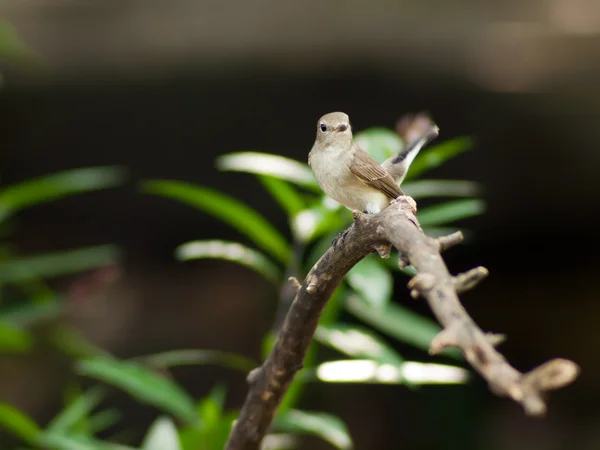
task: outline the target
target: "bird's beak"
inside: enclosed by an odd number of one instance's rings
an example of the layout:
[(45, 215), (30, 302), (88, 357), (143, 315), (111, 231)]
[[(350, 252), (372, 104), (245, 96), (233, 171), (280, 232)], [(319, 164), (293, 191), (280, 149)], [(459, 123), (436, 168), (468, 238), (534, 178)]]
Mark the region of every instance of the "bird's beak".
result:
[(347, 130), (348, 128), (349, 127), (345, 124), (341, 124), (337, 126), (335, 130), (339, 132), (343, 132)]

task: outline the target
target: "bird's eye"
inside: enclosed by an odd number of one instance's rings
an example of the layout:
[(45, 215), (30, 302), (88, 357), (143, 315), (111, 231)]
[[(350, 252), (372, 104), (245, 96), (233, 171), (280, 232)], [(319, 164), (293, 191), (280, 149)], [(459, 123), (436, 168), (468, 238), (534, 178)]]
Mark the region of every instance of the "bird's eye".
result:
[(322, 132), (326, 132), (327, 130), (327, 125), (323, 123), (321, 124), (320, 125), (320, 129)]

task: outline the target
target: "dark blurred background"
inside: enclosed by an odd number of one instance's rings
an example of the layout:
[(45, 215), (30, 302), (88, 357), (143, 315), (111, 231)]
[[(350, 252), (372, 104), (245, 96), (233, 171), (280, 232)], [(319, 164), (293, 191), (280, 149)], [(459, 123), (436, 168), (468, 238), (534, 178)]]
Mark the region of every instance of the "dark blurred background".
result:
[[(120, 278), (111, 288), (73, 308), (72, 320), (91, 340), (123, 358), (175, 348), (218, 348), (259, 358), (261, 336), (271, 326), (278, 296), (255, 275), (234, 265), (214, 262), (176, 263), (172, 251), (181, 242), (201, 238), (239, 238), (207, 215), (172, 201), (139, 193), (135, 184), (142, 178), (180, 179), (219, 188), (250, 203), (285, 231), (286, 218), (249, 175), (217, 173), (213, 159), (227, 152), (249, 150), (277, 153), (304, 161), (313, 142), (316, 119), (328, 111), (343, 110), (350, 115), (355, 129), (392, 125), (406, 112), (429, 111), (440, 128), (440, 140), (468, 134), (475, 139), (476, 149), (435, 171), (435, 177), (474, 179), (484, 185), (487, 210), (483, 216), (461, 223), (471, 231), (471, 241), (446, 255), (453, 273), (481, 264), (491, 269), (489, 279), (464, 297), (465, 305), (482, 328), (509, 335), (501, 350), (518, 369), (526, 371), (552, 357), (566, 357), (580, 363), (583, 372), (575, 384), (552, 395), (546, 419), (528, 419), (515, 404), (492, 395), (478, 378), (470, 386), (425, 388), (414, 391), (398, 386), (311, 385), (301, 403), (304, 408), (334, 412), (346, 421), (359, 449), (600, 449), (600, 397), (597, 322), (600, 315), (599, 243), (600, 165), (600, 3), (595, 0), (426, 1), (232, 2), (180, 0), (96, 1), (1, 0), (0, 13), (44, 63), (36, 71), (7, 64), (0, 99), (0, 161), (2, 185), (69, 168), (118, 164), (129, 168), (130, 180), (126, 186), (39, 206), (17, 216), (13, 240), (24, 253), (116, 242), (124, 252)], [(65, 362), (46, 354), (0, 358), (0, 398), (28, 411), (42, 422), (53, 416), (68, 369)], [(239, 407), (247, 390), (242, 374), (202, 367), (177, 370), (177, 379), (197, 397), (205, 394), (217, 379), (229, 382), (229, 406)], [(154, 417), (154, 411), (122, 399), (128, 423), (144, 429)], [(395, 299), (429, 315), (427, 309), (407, 296), (400, 277)], [(429, 356), (398, 346), (404, 354), (427, 361)], [(56, 289), (68, 290), (72, 278), (55, 282)], [(308, 448), (326, 448), (323, 443), (310, 441)]]

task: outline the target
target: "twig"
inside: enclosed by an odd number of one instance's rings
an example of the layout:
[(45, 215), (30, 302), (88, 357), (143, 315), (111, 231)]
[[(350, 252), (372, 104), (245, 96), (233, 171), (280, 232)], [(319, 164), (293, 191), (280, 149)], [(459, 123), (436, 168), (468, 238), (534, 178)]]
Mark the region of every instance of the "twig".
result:
[(509, 397), (521, 404), (529, 415), (542, 415), (546, 409), (543, 393), (571, 383), (579, 373), (579, 367), (569, 360), (559, 359), (552, 360), (526, 374), (515, 370), (494, 347), (499, 343), (500, 335), (486, 334), (472, 320), (459, 301), (457, 291), (472, 286), (473, 279), (482, 280), (482, 270), (453, 277), (448, 271), (439, 252), (460, 241), (457, 236), (437, 240), (424, 235), (415, 216), (415, 204), (412, 198), (404, 196), (397, 199), (378, 215), (355, 214), (355, 221), (346, 235), (342, 244), (328, 250), (310, 271), (295, 298), (281, 330), (277, 343), (261, 367), (254, 370), (249, 377), (250, 389), (238, 419), (235, 423), (225, 450), (257, 450), (294, 375), (300, 369), (321, 315), (330, 296), (346, 274), (356, 263), (374, 250), (391, 243), (419, 273), (408, 283), (414, 295), (424, 297), (443, 328), (431, 344), (430, 353), (434, 354), (450, 346), (458, 347), (475, 370), (479, 372), (497, 395)]

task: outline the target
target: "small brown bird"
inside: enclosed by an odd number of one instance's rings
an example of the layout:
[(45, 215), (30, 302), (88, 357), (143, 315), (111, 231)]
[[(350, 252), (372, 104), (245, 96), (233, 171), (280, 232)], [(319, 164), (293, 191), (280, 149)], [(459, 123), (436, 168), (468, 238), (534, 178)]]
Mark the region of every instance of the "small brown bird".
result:
[(392, 200), (404, 194), (399, 186), (418, 151), (433, 137), (437, 136), (437, 127), (434, 126), (435, 136), (427, 135), (410, 143), (401, 153), (385, 161), (382, 167), (369, 154), (354, 143), (348, 115), (342, 112), (334, 112), (325, 115), (318, 121), (316, 139), (309, 156), (309, 163), (322, 190), (330, 197), (350, 209), (372, 214), (378, 213), (389, 205)]

